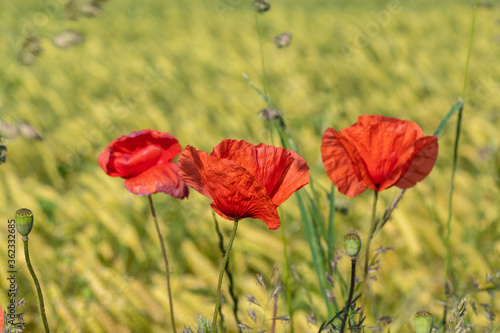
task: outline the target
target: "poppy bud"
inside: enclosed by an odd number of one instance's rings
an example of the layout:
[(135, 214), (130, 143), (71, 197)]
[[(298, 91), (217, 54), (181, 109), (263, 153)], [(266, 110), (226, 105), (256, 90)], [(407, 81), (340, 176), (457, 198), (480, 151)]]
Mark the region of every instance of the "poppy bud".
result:
[(433, 327), (434, 319), (432, 314), (426, 311), (420, 311), (415, 314), (414, 324), (415, 326), (415, 332), (418, 333), (429, 333), (431, 332)]
[(15, 218), (15, 222), (18, 232), (23, 236), (23, 240), (27, 239), (28, 234), (31, 232), (33, 225), (34, 219), (32, 211), (26, 208), (21, 208), (16, 211)]
[(344, 238), (343, 243), (344, 248), (348, 255), (352, 257), (353, 258), (357, 256), (360, 251), (361, 247), (361, 240), (359, 236), (355, 233), (349, 233), (351, 234), (347, 234)]

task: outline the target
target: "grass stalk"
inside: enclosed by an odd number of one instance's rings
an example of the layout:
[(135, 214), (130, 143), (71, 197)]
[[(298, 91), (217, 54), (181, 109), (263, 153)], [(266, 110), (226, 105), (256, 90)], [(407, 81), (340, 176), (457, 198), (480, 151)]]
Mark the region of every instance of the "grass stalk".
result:
[(175, 318), (174, 316), (173, 301), (171, 290), (170, 279), (169, 264), (164, 241), (163, 237), (160, 230), (157, 217), (151, 195), (149, 195), (148, 198), (150, 206), (151, 211), (157, 232), (160, 244), (165, 266), (165, 273), (169, 302), (170, 309), (170, 313), (172, 328), (174, 332), (176, 331)]
[(281, 230), (284, 256), (285, 274), (286, 297), (288, 312), (290, 319), (290, 333), (294, 333), (294, 329), (293, 316), (294, 313), (292, 303), (292, 296), (291, 281), (290, 266), (288, 254), (287, 245), (286, 233), (282, 225)]
[[(262, 78), (264, 95), (268, 97), (267, 86), (267, 78), (265, 62), (264, 50), (263, 48), (262, 35), (258, 18), (259, 13), (255, 12), (255, 18), (256, 28), (259, 40), (260, 51), (262, 70)], [(271, 106), (269, 102), (267, 106)]]
[(225, 252), (223, 263), (222, 263), (219, 275), (216, 300), (216, 305), (214, 310), (213, 319), (211, 325), (211, 333), (215, 333), (216, 331), (218, 313), (219, 313), (222, 283), (225, 270), (235, 238), (238, 225), (238, 220), (237, 217), (234, 221), (233, 227), (228, 246)]
[[(453, 200), (454, 186), (457, 167), (459, 144), (462, 123), (463, 107), (463, 103), (458, 112), (458, 119), (456, 128), (451, 177), (449, 191), (448, 214), (446, 229), (445, 248), (446, 248), (445, 271), (445, 284), (449, 282), (450, 278), (453, 279), (453, 269), (451, 259), (451, 251), (450, 244), (453, 213)], [(474, 2), (470, 32), (469, 36), (467, 54), (464, 69), (464, 77), (461, 94), (461, 100), (465, 100), (465, 97), (467, 89), (469, 67), (472, 50), (472, 48), (477, 12), (477, 7), (478, 1), (476, 0)], [(446, 323), (446, 306), (445, 308), (443, 318), (443, 322)]]

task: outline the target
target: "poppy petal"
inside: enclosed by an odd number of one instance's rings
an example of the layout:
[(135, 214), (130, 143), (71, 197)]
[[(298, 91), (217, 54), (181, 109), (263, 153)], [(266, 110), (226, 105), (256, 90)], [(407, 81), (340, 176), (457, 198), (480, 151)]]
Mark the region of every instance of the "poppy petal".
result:
[(253, 175), (237, 164), (229, 160), (220, 159), (214, 163), (205, 164), (204, 173), (210, 180), (208, 187), (210, 192), (215, 199), (212, 206), (217, 213), (230, 217), (244, 218), (249, 217), (262, 220), (266, 224), (269, 229), (276, 230), (280, 225), (280, 219), (276, 207), (271, 199), (267, 194), (265, 187), (258, 182)]
[(366, 115), (358, 118), (358, 122), (354, 125), (343, 130), (340, 133), (345, 136), (356, 149), (367, 168), (368, 174), (375, 187), (373, 187), (367, 184), (368, 187), (380, 191), (393, 185), (399, 178), (400, 174), (392, 171), (398, 170), (403, 166), (409, 156), (404, 156), (413, 145), (416, 139), (425, 136), (417, 124), (412, 122), (376, 115), (371, 116)]
[(179, 176), (186, 184), (194, 189), (203, 195), (213, 200), (213, 197), (205, 186), (203, 179), (198, 169), (199, 167), (202, 168), (202, 162), (200, 159), (199, 155), (206, 154), (202, 151), (197, 150), (193, 147), (188, 145), (184, 150), (181, 155), (178, 161), (179, 167)]
[(275, 205), (278, 206), (288, 199), (293, 193), (309, 183), (310, 182), (307, 162), (299, 155), (293, 151), (287, 151), (290, 155), (289, 159), (291, 162), (289, 167), (277, 181), (273, 190), (270, 195)]
[(170, 163), (156, 165), (148, 169), (142, 173), (134, 177), (125, 180), (125, 187), (131, 192), (138, 195), (149, 195), (160, 192), (171, 195), (173, 197), (181, 199), (188, 196), (188, 189), (185, 183), (179, 178), (177, 170), (177, 164), (173, 162), (168, 162)]
[(407, 189), (417, 184), (415, 183), (422, 181), (431, 171), (437, 159), (438, 151), (438, 141), (436, 136), (429, 136), (420, 139), (415, 142), (414, 152), (403, 168), (402, 175), (395, 185), (403, 189)]
[(134, 132), (125, 136), (121, 136), (110, 144), (113, 148), (113, 153), (121, 153), (130, 154), (149, 145), (156, 145), (162, 148), (162, 156), (161, 160), (164, 162), (169, 161), (181, 153), (182, 149), (177, 139), (170, 134), (148, 129)]
[(158, 163), (162, 155), (162, 150), (159, 146), (153, 145), (149, 145), (139, 150), (136, 150), (133, 154), (129, 154), (115, 153), (114, 162), (114, 168), (121, 177), (126, 178), (133, 177), (142, 173)]
[[(340, 135), (334, 130), (329, 128), (323, 133), (321, 151), (324, 165), (328, 176), (342, 194), (350, 197), (354, 197), (360, 194), (366, 190), (367, 186), (358, 179), (357, 172), (359, 173), (359, 171), (353, 164), (353, 160), (350, 155), (357, 154), (356, 149)], [(344, 144), (340, 143), (345, 140)]]
[(261, 144), (255, 146), (245, 141), (227, 140), (223, 140), (220, 144), (216, 146), (210, 156), (228, 159), (243, 167), (256, 178), (259, 183), (263, 185), (270, 196), (283, 173), (290, 167), (292, 161), (290, 160), (288, 150), (272, 146), (268, 146)]
[(284, 148), (260, 144), (256, 146), (244, 141), (228, 140), (223, 140), (220, 144), (215, 147), (210, 156), (221, 158), (226, 158), (245, 168), (250, 174), (254, 175), (258, 182), (266, 188), (267, 193), (272, 199), (275, 205), (278, 206), (291, 196), (294, 192), (309, 183), (308, 167), (305, 161), (297, 154)]
[[(232, 160), (211, 156), (201, 151), (197, 151), (192, 147), (188, 146), (182, 154), (179, 160), (179, 172), (182, 179), (190, 186), (199, 192), (208, 197), (213, 199), (212, 207), (217, 213), (223, 217), (231, 220), (249, 217), (262, 220), (266, 224), (269, 229), (277, 229), (280, 225), (280, 220), (276, 207), (268, 195), (264, 186), (260, 184), (252, 174)], [(196, 167), (196, 172), (192, 169)]]
[(115, 171), (111, 164), (109, 163), (110, 159), (111, 151), (112, 147), (110, 144), (105, 150), (104, 152), (99, 155), (98, 159), (98, 163), (104, 171), (107, 174), (112, 177), (120, 177), (119, 173)]

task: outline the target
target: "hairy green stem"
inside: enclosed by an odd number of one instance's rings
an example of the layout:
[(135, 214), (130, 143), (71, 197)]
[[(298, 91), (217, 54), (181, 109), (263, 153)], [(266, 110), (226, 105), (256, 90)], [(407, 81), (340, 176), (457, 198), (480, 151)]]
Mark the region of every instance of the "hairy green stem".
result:
[(170, 309), (170, 314), (172, 326), (173, 331), (176, 332), (175, 317), (174, 318), (173, 300), (171, 291), (170, 280), (169, 264), (168, 260), (166, 250), (163, 237), (160, 230), (156, 213), (154, 207), (151, 195), (148, 196), (148, 197), (151, 210), (153, 218), (156, 228), (160, 243), (165, 266), (165, 272)]
[(232, 232), (227, 249), (226, 249), (223, 262), (220, 270), (217, 289), (216, 304), (214, 311), (213, 318), (211, 325), (211, 333), (216, 333), (217, 320), (220, 304), (220, 300), (222, 284), (224, 274), (225, 270), (233, 244), (235, 238), (238, 225), (238, 219), (236, 218), (234, 222)]
[(26, 258), (26, 263), (36, 287), (40, 308), (41, 315), (45, 330), (46, 333), (49, 333), (50, 331), (48, 324), (47, 318), (45, 312), (45, 307), (41, 288), (37, 277), (32, 266), (30, 259), (29, 252), (28, 238), (29, 237), (25, 236), (23, 238), (25, 258)]
[(376, 209), (378, 198), (378, 193), (375, 189), (374, 195), (371, 220), (370, 231), (367, 238), (365, 253), (364, 269), (363, 278), (363, 287), (361, 303), (361, 307), (359, 320), (361, 321), (363, 318), (363, 313), (365, 302), (367, 290), (368, 281), (369, 261), (370, 246), (373, 235), (374, 236), (376, 225)]
[(351, 263), (351, 280), (349, 294), (345, 309), (345, 313), (344, 313), (340, 331), (340, 333), (343, 333), (345, 329), (346, 323), (348, 319), (348, 315), (350, 311), (351, 307), (351, 303), (352, 301), (355, 284), (356, 266), (357, 261), (356, 258), (352, 258)]
[[(228, 264), (225, 269), (227, 275), (229, 279), (229, 289), (230, 295), (233, 301), (233, 314), (235, 319), (238, 326), (240, 322), (238, 315), (238, 296), (236, 293), (232, 274), (229, 263)], [(220, 230), (218, 222), (214, 212), (212, 210), (212, 214), (214, 219), (216, 231), (219, 239), (219, 248), (222, 254), (224, 252), (224, 241), (223, 236)], [(222, 312), (221, 314), (221, 321), (222, 319)]]

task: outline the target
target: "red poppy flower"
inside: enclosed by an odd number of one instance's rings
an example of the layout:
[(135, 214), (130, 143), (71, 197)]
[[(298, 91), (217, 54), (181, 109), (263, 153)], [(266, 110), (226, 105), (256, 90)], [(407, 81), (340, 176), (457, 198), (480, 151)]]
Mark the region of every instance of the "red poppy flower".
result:
[(179, 176), (186, 184), (214, 201), (210, 206), (221, 216), (229, 220), (240, 219), (248, 217), (259, 219), (266, 223), (269, 229), (277, 229), (280, 225), (280, 219), (277, 211), (277, 207), (303, 186), (309, 183), (308, 167), (304, 159), (294, 152), (280, 147), (268, 146), (261, 144), (256, 146), (244, 141), (224, 140), (216, 146), (210, 155), (198, 150), (191, 146), (185, 148), (179, 159)]
[(437, 136), (426, 136), (416, 123), (377, 115), (369, 116), (360, 116), (357, 123), (339, 132), (328, 127), (323, 136), (321, 149), (323, 162), (328, 175), (340, 192), (350, 197), (357, 196), (368, 188), (374, 190), (381, 191), (394, 185), (403, 189), (410, 188), (427, 176), (433, 167), (437, 158), (438, 150)]
[(178, 165), (171, 160), (179, 154), (182, 150), (176, 138), (166, 133), (146, 129), (134, 132), (126, 136), (122, 136), (110, 143), (103, 153), (99, 156), (98, 161), (102, 169), (109, 175), (113, 177), (121, 177), (125, 179), (125, 187), (131, 192), (138, 195), (150, 195), (158, 192), (162, 192), (181, 199), (188, 196), (188, 188), (180, 179), (178, 175)]

